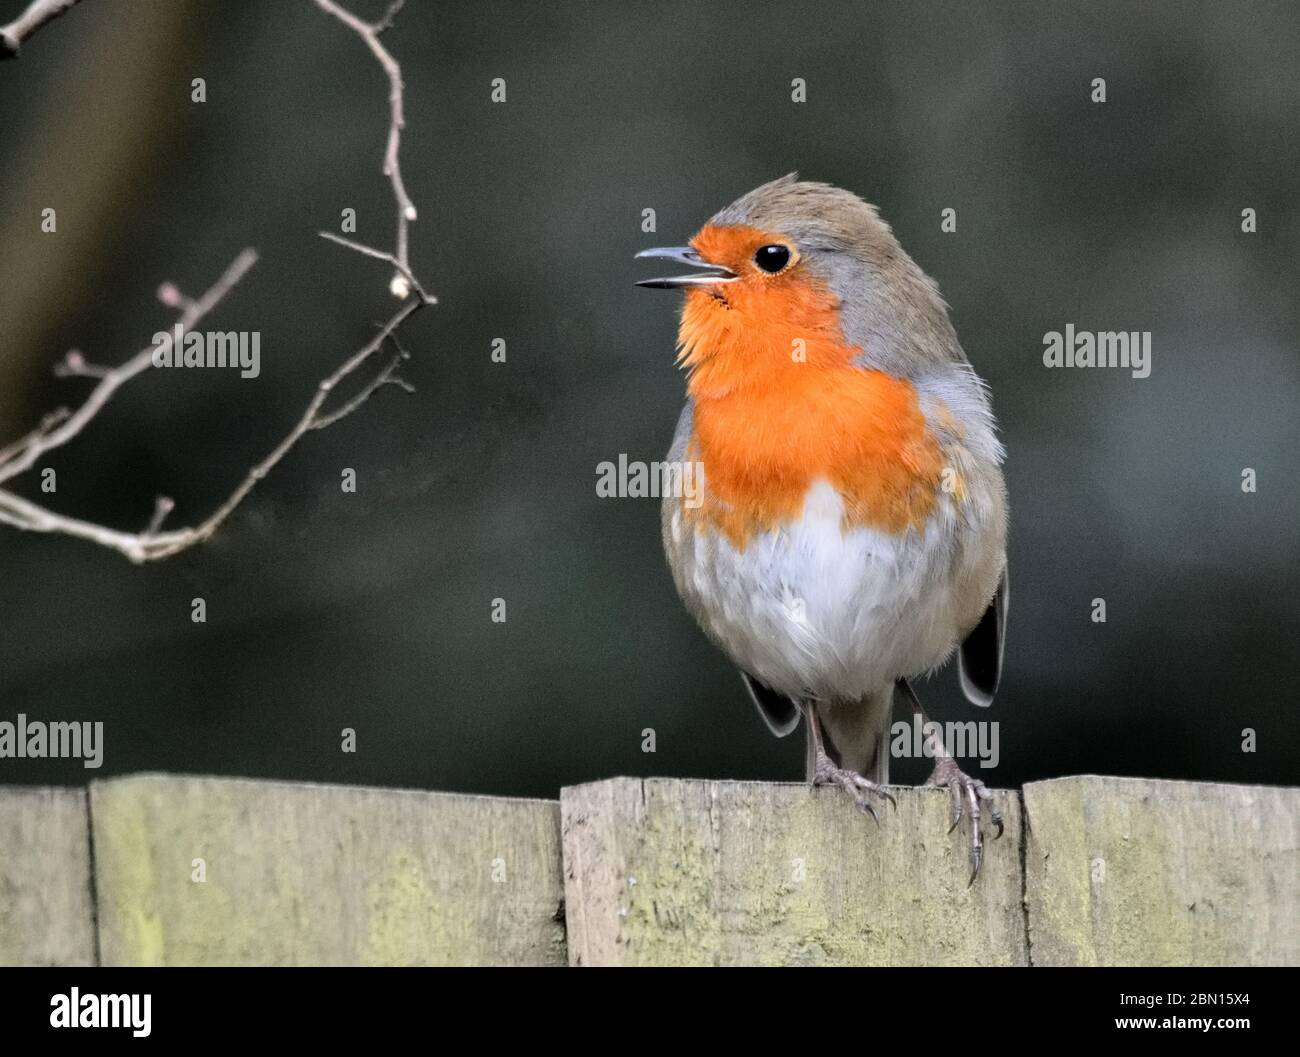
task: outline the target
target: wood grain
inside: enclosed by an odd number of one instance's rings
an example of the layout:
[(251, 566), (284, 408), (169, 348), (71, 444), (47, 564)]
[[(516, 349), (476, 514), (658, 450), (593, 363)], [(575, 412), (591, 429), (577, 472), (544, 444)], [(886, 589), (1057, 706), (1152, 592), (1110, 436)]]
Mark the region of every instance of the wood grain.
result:
[(561, 799), (570, 965), (1022, 965), (1027, 963), (1021, 884), (1019, 796), (1012, 792), (995, 792), (1006, 821), (1006, 835), (988, 845), (983, 871), (974, 887), (967, 887), (966, 845), (960, 833), (948, 834), (947, 793), (929, 789), (895, 788), (899, 810), (883, 809), (879, 828), (839, 791), (792, 785), (690, 780), (620, 778), (563, 789)]
[(0, 787), (0, 964), (11, 966), (87, 966), (95, 963), (89, 832), (85, 789)]
[(111, 965), (539, 965), (565, 963), (564, 930), (556, 915), (562, 896), (557, 804), (552, 801), (517, 800), (449, 794), (212, 778), (143, 775), (94, 783), (91, 790), (102, 961)]
[(1024, 788), (1028, 835), (1026, 866), (1031, 956), (1036, 965), (1300, 965), (1300, 789), (1087, 776), (1032, 783)]

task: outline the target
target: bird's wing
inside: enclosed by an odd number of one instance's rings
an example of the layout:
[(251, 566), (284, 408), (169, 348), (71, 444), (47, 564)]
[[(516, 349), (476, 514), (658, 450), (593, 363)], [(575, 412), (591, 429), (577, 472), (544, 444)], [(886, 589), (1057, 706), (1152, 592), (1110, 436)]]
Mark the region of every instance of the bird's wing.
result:
[(967, 699), (977, 706), (986, 707), (991, 704), (1000, 682), (1005, 648), (1005, 635), (1009, 594), (1007, 570), (1005, 568), (991, 603), (979, 621), (961, 644), (959, 656), (959, 671), (961, 687)]
[(798, 725), (801, 713), (796, 703), (786, 695), (778, 693), (742, 670), (741, 676), (760, 715), (775, 736), (784, 737), (791, 733)]

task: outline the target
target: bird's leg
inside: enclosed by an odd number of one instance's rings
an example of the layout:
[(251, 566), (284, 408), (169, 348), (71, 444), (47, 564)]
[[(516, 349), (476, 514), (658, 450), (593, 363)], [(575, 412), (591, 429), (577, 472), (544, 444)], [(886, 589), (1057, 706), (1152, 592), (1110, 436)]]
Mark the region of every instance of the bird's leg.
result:
[(961, 822), (964, 801), (968, 808), (970, 835), (970, 847), (969, 854), (971, 873), (968, 885), (973, 884), (982, 864), (983, 852), (983, 840), (981, 830), (982, 804), (987, 803), (990, 818), (998, 829), (994, 839), (1000, 838), (1004, 829), (1002, 817), (991, 794), (982, 782), (965, 774), (943, 744), (942, 739), (930, 726), (930, 722), (910, 685), (903, 679), (898, 683), (927, 731), (926, 743), (935, 760), (934, 769), (924, 785), (947, 788), (950, 794), (951, 806), (951, 823), (948, 832), (953, 832)]
[(897, 808), (896, 800), (883, 786), (866, 778), (857, 772), (837, 765), (827, 753), (814, 701), (804, 701), (802, 706), (807, 723), (814, 758), (809, 781), (812, 786), (836, 785), (849, 794), (860, 809), (871, 816), (879, 826), (879, 820), (875, 810), (868, 797), (873, 795), (881, 797)]

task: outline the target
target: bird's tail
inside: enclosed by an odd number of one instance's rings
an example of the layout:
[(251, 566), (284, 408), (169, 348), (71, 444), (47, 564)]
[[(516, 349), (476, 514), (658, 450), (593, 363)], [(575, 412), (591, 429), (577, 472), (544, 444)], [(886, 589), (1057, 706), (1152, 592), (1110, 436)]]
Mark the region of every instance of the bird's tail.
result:
[[(817, 702), (812, 706), (817, 709), (826, 750), (831, 759), (840, 766), (855, 771), (872, 781), (882, 784), (889, 782), (889, 728), (892, 716), (895, 687), (891, 684), (888, 688), (856, 701)], [(814, 765), (812, 740), (810, 734), (807, 739), (807, 778), (811, 781)]]

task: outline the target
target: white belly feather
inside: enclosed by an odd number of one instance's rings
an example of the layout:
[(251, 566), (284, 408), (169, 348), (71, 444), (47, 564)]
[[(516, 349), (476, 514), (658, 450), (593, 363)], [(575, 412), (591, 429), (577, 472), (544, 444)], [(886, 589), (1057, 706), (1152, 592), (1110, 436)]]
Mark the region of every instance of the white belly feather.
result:
[(742, 551), (706, 525), (696, 529), (678, 506), (668, 515), (665, 540), (679, 593), (708, 633), (745, 670), (775, 690), (797, 697), (856, 700), (889, 687), (897, 677), (918, 675), (941, 664), (982, 611), (1000, 569), (1000, 549), (980, 547), (975, 554), (962, 543), (981, 534), (970, 532), (968, 504), (958, 509), (946, 495), (936, 505), (925, 531), (891, 535), (867, 527), (843, 531), (843, 499), (829, 483), (819, 480), (809, 489), (801, 516), (776, 530), (753, 537)]

